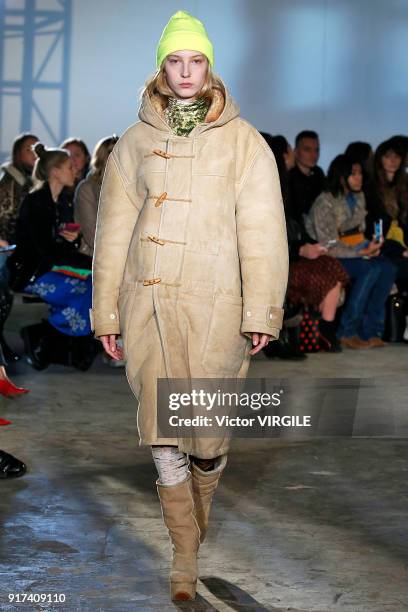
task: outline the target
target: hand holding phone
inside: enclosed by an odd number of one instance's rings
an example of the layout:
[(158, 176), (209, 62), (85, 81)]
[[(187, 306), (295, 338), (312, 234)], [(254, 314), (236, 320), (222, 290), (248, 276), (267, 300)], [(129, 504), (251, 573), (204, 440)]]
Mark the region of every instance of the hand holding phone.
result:
[(14, 251), (16, 247), (16, 244), (12, 244), (14, 245), (1, 246), (0, 249), (0, 253), (6, 253)]
[(72, 223), (63, 223), (60, 227), (59, 235), (69, 242), (74, 242), (78, 237), (80, 228), (81, 228), (80, 224)]
[(73, 223), (67, 222), (69, 223), (63, 223), (60, 227), (60, 231), (75, 232), (79, 232), (81, 228), (81, 225), (77, 223)]

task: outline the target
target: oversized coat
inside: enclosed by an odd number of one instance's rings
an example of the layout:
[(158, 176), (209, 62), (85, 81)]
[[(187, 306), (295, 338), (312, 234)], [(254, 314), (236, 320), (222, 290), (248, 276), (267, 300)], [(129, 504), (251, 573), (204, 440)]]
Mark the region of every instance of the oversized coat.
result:
[(137, 421), (141, 445), (176, 444), (181, 451), (203, 458), (213, 458), (229, 450), (229, 438), (157, 437), (156, 384), (158, 378), (245, 378), (250, 364), (251, 332), (267, 333), (277, 340), (283, 319), (283, 306), (288, 274), (288, 252), (285, 221), (279, 178), (274, 156), (264, 139), (254, 127), (239, 117), (239, 108), (224, 86), (223, 93), (216, 89), (204, 123), (195, 127), (188, 137), (175, 135), (167, 125), (159, 97), (144, 94), (139, 112), (140, 121), (129, 127), (115, 146), (106, 166), (99, 204), (93, 265), (93, 302), (90, 316), (95, 335), (121, 334), (123, 338), (127, 380), (139, 403)]
[(322, 192), (314, 202), (309, 212), (305, 217), (305, 224), (306, 230), (312, 238), (324, 245), (331, 241), (335, 241), (328, 251), (332, 257), (341, 258), (361, 257), (361, 253), (353, 246), (342, 242), (339, 238), (340, 233), (356, 229), (363, 234), (366, 226), (365, 220), (367, 213), (364, 194), (362, 192), (355, 194), (356, 202), (354, 209), (349, 206), (345, 195), (334, 196), (329, 192)]

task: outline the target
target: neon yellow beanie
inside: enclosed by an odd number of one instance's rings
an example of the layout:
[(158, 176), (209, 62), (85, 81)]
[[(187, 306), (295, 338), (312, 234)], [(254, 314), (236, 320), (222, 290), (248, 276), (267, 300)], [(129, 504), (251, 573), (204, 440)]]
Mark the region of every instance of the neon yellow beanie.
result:
[(164, 59), (170, 54), (180, 50), (190, 50), (197, 51), (205, 55), (208, 59), (211, 66), (214, 66), (214, 55), (213, 46), (208, 37), (205, 27), (201, 21), (185, 11), (179, 11), (172, 16), (164, 29), (159, 42), (156, 55), (157, 68), (160, 68)]

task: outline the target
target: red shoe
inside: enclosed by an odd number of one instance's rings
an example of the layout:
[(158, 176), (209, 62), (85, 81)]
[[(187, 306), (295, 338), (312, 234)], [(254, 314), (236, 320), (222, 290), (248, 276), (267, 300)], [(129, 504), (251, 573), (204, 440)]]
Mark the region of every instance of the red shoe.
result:
[(24, 388), (15, 386), (15, 385), (8, 380), (0, 380), (0, 394), (6, 397), (18, 395), (25, 394), (29, 392), (29, 390)]
[(12, 422), (8, 420), (0, 418), (0, 426), (5, 426), (11, 424), (12, 424)]

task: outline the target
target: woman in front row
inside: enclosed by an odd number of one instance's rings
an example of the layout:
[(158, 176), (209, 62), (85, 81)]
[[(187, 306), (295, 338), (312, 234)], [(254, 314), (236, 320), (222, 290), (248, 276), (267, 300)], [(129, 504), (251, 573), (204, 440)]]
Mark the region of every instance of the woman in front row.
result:
[(386, 346), (381, 337), (384, 331), (385, 303), (395, 281), (396, 267), (381, 255), (382, 238), (377, 239), (373, 236), (370, 242), (364, 236), (366, 211), (365, 200), (362, 190), (363, 177), (361, 164), (352, 162), (346, 155), (339, 155), (334, 159), (329, 168), (327, 180), (328, 188), (316, 199), (306, 219), (306, 229), (311, 237), (323, 244), (329, 245), (328, 254), (339, 259), (353, 282), (351, 290), (343, 310), (337, 334), (343, 347), (354, 349), (364, 349)]
[(50, 306), (49, 319), (41, 329), (42, 335), (39, 351), (35, 348), (36, 341), (30, 336), (31, 328), (24, 328), (25, 351), (29, 354), (31, 365), (37, 369), (43, 369), (53, 362), (61, 362), (61, 344), (65, 346), (68, 339), (72, 344), (72, 365), (83, 371), (88, 368), (92, 360), (91, 344), (92, 340), (88, 312), (91, 302), (92, 285), (91, 280), (91, 258), (78, 252), (80, 237), (78, 229), (60, 223), (58, 202), (63, 188), (73, 186), (75, 177), (73, 165), (69, 152), (63, 149), (46, 149), (40, 142), (33, 147), (38, 157), (34, 169), (34, 177), (37, 182), (37, 188), (28, 194), (22, 203), (16, 229), (16, 249), (8, 261), (10, 272), (10, 282), (13, 289), (41, 297)]
[[(349, 277), (339, 261), (327, 254), (327, 246), (311, 239), (308, 235), (301, 221), (297, 221), (292, 212), (289, 187), (288, 172), (295, 164), (293, 151), (285, 137), (281, 135), (273, 136), (262, 133), (274, 153), (279, 173), (285, 210), (289, 250), (289, 258), (290, 264), (287, 296), (288, 304), (293, 305), (305, 304), (320, 312), (319, 331), (321, 351), (338, 352), (342, 350), (336, 334), (336, 327), (335, 320), (338, 306), (342, 298), (342, 292), (349, 281)], [(264, 351), (267, 355), (273, 352), (276, 343), (272, 343), (271, 348), (265, 347)]]

